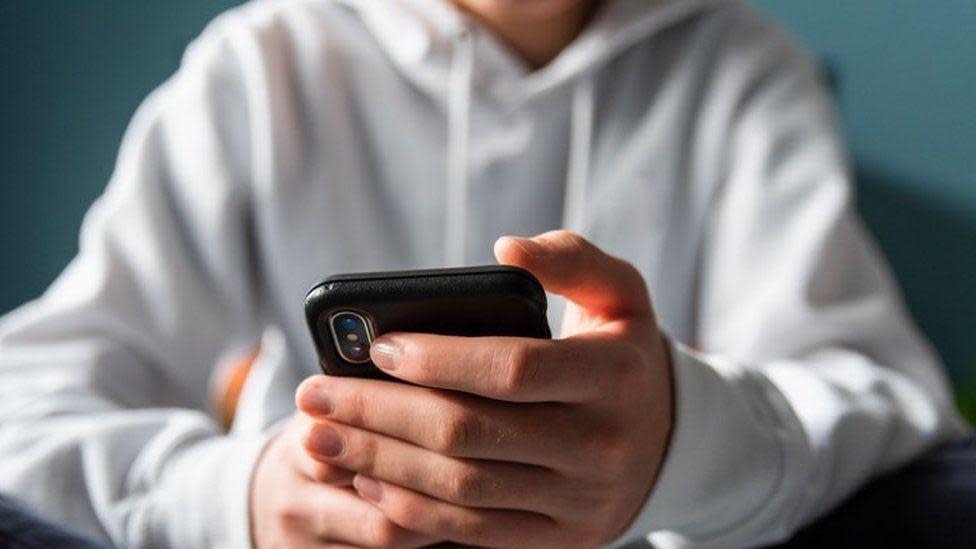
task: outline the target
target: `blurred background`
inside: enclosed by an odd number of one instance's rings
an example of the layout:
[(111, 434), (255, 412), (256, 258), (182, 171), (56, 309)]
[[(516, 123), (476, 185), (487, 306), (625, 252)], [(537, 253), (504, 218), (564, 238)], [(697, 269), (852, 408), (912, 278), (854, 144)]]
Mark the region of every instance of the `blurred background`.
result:
[[(842, 112), (855, 170), (860, 210), (896, 272), (913, 314), (947, 363), (961, 407), (971, 420), (976, 420), (976, 84), (976, 2), (970, 0), (820, 0), (762, 0), (754, 3), (789, 28), (795, 37), (823, 60)], [(184, 47), (215, 14), (239, 3), (231, 0), (89, 0), (0, 0), (0, 315), (40, 294), (76, 252), (78, 231), (83, 214), (107, 183), (124, 129), (140, 101), (176, 69)]]

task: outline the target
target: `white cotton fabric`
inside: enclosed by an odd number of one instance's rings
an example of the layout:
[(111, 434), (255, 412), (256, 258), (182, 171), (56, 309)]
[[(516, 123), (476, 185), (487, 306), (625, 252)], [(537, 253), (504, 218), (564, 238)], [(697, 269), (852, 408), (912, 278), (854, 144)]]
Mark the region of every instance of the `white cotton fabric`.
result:
[[(963, 432), (936, 356), (909, 319), (890, 275), (854, 213), (850, 175), (831, 105), (811, 60), (743, 2), (608, 0), (584, 33), (547, 66), (533, 72), (499, 42), (441, 0), (289, 0), (252, 2), (219, 17), (189, 49), (178, 73), (147, 99), (128, 129), (109, 188), (85, 218), (79, 254), (45, 294), (0, 321), (0, 491), (20, 498), (54, 519), (120, 546), (244, 547), (249, 544), (247, 501), (250, 470), (271, 428), (292, 412), (296, 384), (319, 370), (301, 311), (304, 292), (326, 275), (340, 272), (490, 263), (496, 237), (570, 227), (635, 265), (645, 277), (671, 343), (676, 379), (676, 428), (658, 483), (622, 541), (648, 537), (662, 547), (755, 545), (776, 542), (831, 508), (866, 481)], [(230, 435), (222, 434), (208, 412), (208, 390), (215, 365), (262, 341), (262, 353)]]

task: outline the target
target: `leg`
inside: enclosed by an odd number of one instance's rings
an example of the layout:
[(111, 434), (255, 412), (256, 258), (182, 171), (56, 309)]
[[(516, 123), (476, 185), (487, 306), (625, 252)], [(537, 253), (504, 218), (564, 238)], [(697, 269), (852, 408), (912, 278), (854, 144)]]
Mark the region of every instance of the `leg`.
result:
[(12, 549), (36, 549), (49, 548), (84, 549), (104, 549), (101, 545), (64, 529), (36, 516), (8, 499), (0, 497), (0, 546)]
[(881, 546), (888, 547), (976, 547), (976, 436), (968, 440), (936, 450), (903, 469), (875, 480), (831, 513), (799, 532), (784, 548), (845, 547)]

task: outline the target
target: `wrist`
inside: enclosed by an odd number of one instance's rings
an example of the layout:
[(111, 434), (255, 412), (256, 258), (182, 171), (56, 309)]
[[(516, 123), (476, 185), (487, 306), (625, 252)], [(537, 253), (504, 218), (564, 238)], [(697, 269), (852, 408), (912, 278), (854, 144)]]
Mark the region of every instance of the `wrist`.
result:
[(251, 542), (250, 527), (250, 485), (254, 466), (268, 438), (262, 434), (253, 435), (213, 436), (197, 441), (172, 456), (163, 471), (158, 496), (160, 503), (158, 510), (150, 514), (151, 528), (158, 545), (184, 547), (249, 547)]

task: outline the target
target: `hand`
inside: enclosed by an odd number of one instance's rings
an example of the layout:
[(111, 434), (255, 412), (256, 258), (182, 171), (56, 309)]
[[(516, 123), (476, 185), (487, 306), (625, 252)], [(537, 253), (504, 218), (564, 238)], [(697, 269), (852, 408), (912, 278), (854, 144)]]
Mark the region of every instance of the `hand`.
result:
[(297, 413), (281, 433), (269, 444), (258, 461), (251, 486), (250, 517), (255, 548), (370, 547), (419, 547), (432, 543), (432, 539), (406, 530), (387, 519), (380, 509), (362, 500), (350, 487), (352, 473), (323, 464), (310, 458), (302, 448), (301, 436), (308, 431), (310, 420)]
[(372, 360), (387, 373), (418, 385), (401, 385), (381, 381), (319, 376), (304, 381), (297, 394), (298, 407), (320, 421), (309, 425), (304, 442), (309, 454), (322, 463), (356, 472), (354, 488), (399, 526), (439, 539), (480, 546), (589, 546), (611, 541), (624, 532), (649, 494), (666, 450), (672, 423), (671, 369), (665, 344), (657, 326), (643, 278), (630, 264), (606, 254), (577, 235), (560, 230), (530, 239), (501, 238), (495, 248), (500, 263), (520, 266), (534, 273), (548, 290), (569, 298), (563, 340), (545, 340), (499, 337), (464, 338), (418, 334), (387, 334), (373, 342)]

